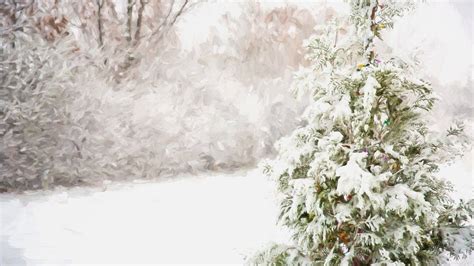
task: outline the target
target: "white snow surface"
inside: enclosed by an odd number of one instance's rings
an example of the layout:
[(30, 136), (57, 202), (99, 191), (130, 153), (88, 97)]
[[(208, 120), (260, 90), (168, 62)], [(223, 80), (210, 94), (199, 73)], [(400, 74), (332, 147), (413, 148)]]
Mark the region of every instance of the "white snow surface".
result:
[[(99, 188), (57, 189), (51, 192), (32, 192), (19, 195), (7, 194), (0, 196), (0, 265), (35, 265), (120, 264), (165, 263), (243, 264), (246, 257), (272, 242), (289, 242), (289, 232), (275, 223), (278, 212), (274, 183), (256, 169), (232, 174), (211, 174), (199, 176), (189, 176), (159, 181), (143, 181), (132, 183), (119, 183), (105, 184)], [(458, 198), (472, 198), (472, 154), (443, 169), (440, 174), (452, 180), (458, 190), (453, 195)], [(451, 265), (474, 265), (474, 255), (465, 260), (453, 261)]]
[(246, 255), (251, 255), (270, 241), (281, 242), (287, 240), (287, 233), (276, 226), (277, 208), (272, 185), (258, 170), (234, 174), (188, 177), (156, 182), (128, 184), (112, 184), (99, 189), (87, 188), (77, 188), (70, 190), (58, 190), (51, 193), (39, 192), (22, 195), (0, 195), (1, 227), (0, 265), (61, 265), (82, 264), (197, 263), (242, 263)]

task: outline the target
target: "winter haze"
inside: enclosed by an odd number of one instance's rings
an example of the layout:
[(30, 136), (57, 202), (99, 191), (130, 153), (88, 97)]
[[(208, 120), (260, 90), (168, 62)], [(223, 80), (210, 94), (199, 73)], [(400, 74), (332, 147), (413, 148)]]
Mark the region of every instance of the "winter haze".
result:
[[(151, 1), (143, 10), (143, 23), (137, 35), (138, 9), (133, 17), (131, 30), (127, 26), (127, 0), (113, 0), (104, 5), (102, 32), (97, 27), (97, 12), (88, 13), (86, 6), (96, 2), (64, 0), (54, 7), (54, 1), (44, 1), (44, 8), (35, 15), (34, 23), (18, 16), (17, 21), (24, 23), (24, 33), (6, 34), (1, 41), (0, 70), (4, 83), (0, 89), (0, 114), (0, 190), (5, 193), (0, 195), (0, 265), (47, 265), (169, 263), (225, 263), (242, 264), (251, 253), (270, 242), (288, 242), (288, 233), (276, 224), (275, 184), (263, 176), (257, 166), (262, 159), (275, 157), (274, 142), (303, 124), (300, 117), (308, 103), (308, 94), (296, 98), (292, 91), (293, 74), (308, 63), (302, 43), (314, 33), (313, 28), (324, 23), (336, 13), (350, 12), (343, 2), (335, 1), (200, 1), (180, 11), (182, 1)], [(387, 30), (382, 36), (385, 43), (379, 47), (386, 53), (419, 62), (419, 74), (433, 84), (439, 100), (430, 121), (433, 129), (446, 130), (455, 119), (465, 121), (469, 135), (474, 136), (473, 47), (473, 2), (467, 1), (426, 1), (410, 14), (398, 20), (393, 30)], [(473, 150), (460, 160), (443, 168), (440, 175), (455, 184), (454, 198), (473, 198)], [(55, 28), (41, 26), (48, 14), (55, 16)], [(62, 17), (69, 18), (65, 30), (58, 26)], [(20, 90), (25, 84), (35, 84), (35, 91)], [(452, 265), (467, 265), (473, 262), (471, 257)], [(14, 25), (6, 18), (2, 23), (5, 28)], [(11, 61), (22, 62), (11, 69)], [(8, 91), (14, 87), (20, 92), (16, 94)], [(15, 130), (27, 133), (14, 135)], [(17, 47), (11, 48), (12, 39)]]

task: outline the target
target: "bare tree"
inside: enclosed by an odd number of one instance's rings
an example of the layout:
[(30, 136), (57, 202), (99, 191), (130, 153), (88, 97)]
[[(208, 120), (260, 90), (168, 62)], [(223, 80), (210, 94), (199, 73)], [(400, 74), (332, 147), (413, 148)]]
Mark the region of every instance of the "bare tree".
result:
[(135, 45), (137, 45), (140, 39), (140, 33), (142, 25), (143, 17), (143, 13), (145, 6), (148, 2), (149, 1), (141, 0), (140, 1), (140, 6), (138, 10), (138, 13), (136, 25), (136, 29), (134, 41)]
[(176, 5), (175, 0), (171, 0), (169, 8), (167, 13), (164, 18), (160, 24), (156, 29), (152, 31), (150, 37), (154, 36), (158, 36), (157, 40), (159, 40), (163, 37), (167, 30), (168, 30), (175, 24), (179, 17), (187, 11), (192, 7), (198, 3), (196, 2), (192, 3), (191, 4), (189, 0), (184, 0), (180, 6), (179, 6), (177, 11), (176, 11), (173, 16), (173, 12), (175, 5)]
[(132, 0), (127, 0), (127, 20), (126, 39), (129, 44), (130, 43), (132, 39), (132, 22), (133, 10), (133, 6), (135, 2)]
[(100, 48), (101, 46), (102, 48), (104, 44), (103, 39), (103, 34), (104, 36), (103, 30), (102, 11), (103, 6), (104, 4), (104, 0), (96, 0), (97, 8), (97, 22), (99, 39), (98, 39)]

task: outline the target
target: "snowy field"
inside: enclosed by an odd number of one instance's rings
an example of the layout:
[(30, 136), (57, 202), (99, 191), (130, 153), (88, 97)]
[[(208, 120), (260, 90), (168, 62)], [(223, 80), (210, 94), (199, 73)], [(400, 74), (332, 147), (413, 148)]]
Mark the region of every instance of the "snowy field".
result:
[[(234, 174), (203, 176), (189, 176), (176, 179), (143, 183), (105, 185), (100, 188), (76, 188), (68, 190), (59, 189), (53, 192), (37, 192), (20, 195), (0, 195), (1, 227), (1, 265), (47, 265), (168, 263), (243, 264), (246, 257), (271, 241), (284, 242), (289, 239), (288, 233), (275, 225), (276, 212), (274, 184), (256, 170)], [(451, 177), (458, 190), (454, 195), (458, 198), (472, 197), (472, 154), (453, 165), (443, 169), (441, 174)], [(455, 262), (451, 265), (474, 265), (474, 256), (469, 259)]]
[(286, 239), (285, 234), (275, 226), (276, 208), (273, 198), (272, 184), (256, 171), (246, 173), (183, 178), (170, 181), (139, 184), (116, 184), (99, 189), (77, 188), (67, 191), (58, 191), (51, 193), (34, 193), (20, 196), (6, 195), (0, 197), (2, 240), (1, 245), (2, 265), (77, 264), (136, 263), (242, 263), (245, 255), (251, 253), (268, 241), (282, 241)]

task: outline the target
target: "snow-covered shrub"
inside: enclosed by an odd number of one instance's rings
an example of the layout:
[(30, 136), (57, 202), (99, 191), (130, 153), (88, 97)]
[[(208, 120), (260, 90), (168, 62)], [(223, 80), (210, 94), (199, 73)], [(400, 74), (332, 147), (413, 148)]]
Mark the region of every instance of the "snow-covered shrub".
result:
[[(242, 4), (244, 11), (242, 16), (236, 18), (226, 13), (220, 20), (220, 24), (228, 33), (226, 39), (211, 31), (208, 39), (190, 51), (182, 50), (178, 33), (181, 20), (177, 19), (176, 28), (165, 21), (166, 32), (154, 34), (161, 24), (152, 18), (167, 15), (167, 8), (159, 8), (158, 3), (148, 3), (143, 10), (143, 24), (140, 38), (128, 38), (127, 6), (114, 1), (45, 1), (31, 7), (34, 11), (17, 10), (18, 24), (29, 31), (11, 30), (2, 41), (2, 79), (9, 81), (2, 88), (2, 138), (1, 187), (21, 189), (46, 187), (50, 185), (100, 181), (106, 179), (150, 178), (185, 172), (232, 169), (252, 165), (260, 158), (273, 152), (273, 142), (297, 126), (299, 122), (295, 120), (305, 103), (294, 101), (288, 89), (293, 71), (305, 62), (300, 46), (316, 23), (315, 14), (303, 9), (290, 6), (264, 8), (258, 4)], [(132, 17), (134, 24), (138, 18), (137, 4)], [(99, 14), (97, 3), (104, 3)]]
[(462, 124), (453, 125), (445, 134), (430, 131), (427, 117), (432, 110), (436, 99), (430, 83), (418, 77), (417, 65), (411, 60), (404, 60), (386, 53), (384, 57), (374, 46), (374, 40), (380, 37), (386, 27), (391, 27), (394, 19), (411, 6), (412, 1), (353, 1), (348, 1), (351, 8), (350, 16), (341, 16), (325, 27), (317, 28), (319, 34), (307, 42), (309, 58), (313, 60), (313, 66), (302, 72), (296, 80), (296, 90), (311, 91), (311, 102), (303, 116), (307, 124), (277, 142), (278, 157), (264, 166), (265, 172), (277, 180), (282, 196), (279, 220), (293, 232), (293, 246), (275, 246), (256, 255), (253, 262), (313, 265), (432, 265), (444, 263), (446, 253), (458, 257), (471, 252), (474, 232), (471, 222), (473, 213), (472, 204), (456, 203), (449, 194), (452, 185), (437, 176), (440, 166), (454, 159), (470, 146), (470, 140), (464, 133)]
[(71, 77), (74, 71), (67, 62), (67, 58), (73, 56), (70, 47), (71, 38), (66, 38), (52, 44), (36, 35), (31, 35), (27, 33), (16, 33), (14, 47), (9, 39), (3, 39), (0, 44), (0, 72), (2, 83), (0, 87), (0, 187), (12, 187), (20, 189), (44, 187), (51, 183), (66, 184), (77, 182), (75, 172), (75, 160), (80, 154), (77, 144), (80, 140), (75, 137), (71, 129), (78, 125), (73, 123), (67, 105), (76, 94), (71, 88)]

